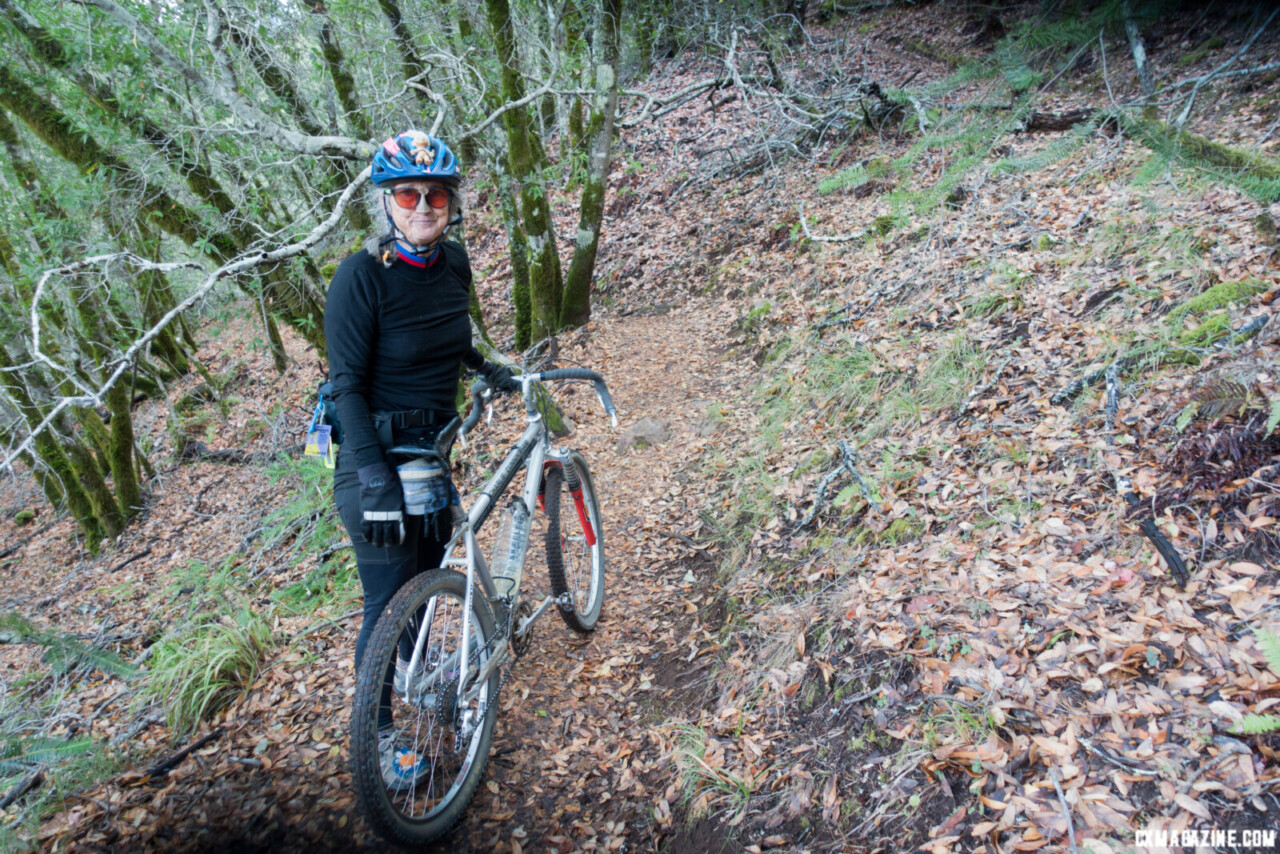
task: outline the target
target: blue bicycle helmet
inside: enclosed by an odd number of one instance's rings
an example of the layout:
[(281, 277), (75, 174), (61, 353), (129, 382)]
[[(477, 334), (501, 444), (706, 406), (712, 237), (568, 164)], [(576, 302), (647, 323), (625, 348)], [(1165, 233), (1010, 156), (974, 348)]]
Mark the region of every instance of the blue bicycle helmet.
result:
[(454, 186), (460, 184), (461, 178), (457, 160), (444, 141), (417, 130), (409, 129), (387, 139), (374, 155), (371, 168), (371, 179), (374, 184), (381, 185), (394, 181), (408, 179), (422, 179), (439, 181)]

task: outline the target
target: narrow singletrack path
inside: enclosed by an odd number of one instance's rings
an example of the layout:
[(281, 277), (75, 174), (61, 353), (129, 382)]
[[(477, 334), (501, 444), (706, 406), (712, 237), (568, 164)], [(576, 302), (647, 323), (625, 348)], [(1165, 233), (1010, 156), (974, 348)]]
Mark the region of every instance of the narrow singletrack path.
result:
[[(588, 386), (557, 396), (578, 428), (566, 442), (585, 452), (602, 498), (608, 565), (606, 609), (596, 633), (584, 638), (572, 633), (552, 611), (536, 625), (531, 649), (515, 666), (503, 689), (497, 734), (483, 783), (462, 823), (436, 847), (442, 851), (656, 851), (664, 845), (653, 811), (675, 781), (662, 728), (677, 714), (686, 676), (704, 670), (711, 634), (697, 630), (691, 569), (699, 560), (687, 534), (696, 529), (696, 500), (701, 494), (698, 468), (708, 407), (725, 405), (737, 396), (749, 371), (725, 350), (729, 317), (715, 300), (698, 300), (666, 315), (604, 318), (568, 339), (561, 353), (601, 372), (609, 382), (620, 412), (620, 430), (613, 432)], [(270, 662), (247, 697), (214, 723), (226, 733), (176, 769), (162, 785), (98, 787), (80, 815), (71, 850), (111, 850), (116, 839), (154, 850), (370, 851), (387, 849), (356, 813), (349, 774), (346, 731), (354, 682), (351, 654), (360, 619), (351, 616), (313, 628)], [(646, 417), (667, 421), (672, 438), (664, 444), (617, 453), (621, 430)], [(536, 591), (547, 587), (539, 519), (532, 534), (525, 586)], [(519, 428), (513, 407), (500, 413), (490, 429)], [(150, 827), (122, 828), (145, 815)]]

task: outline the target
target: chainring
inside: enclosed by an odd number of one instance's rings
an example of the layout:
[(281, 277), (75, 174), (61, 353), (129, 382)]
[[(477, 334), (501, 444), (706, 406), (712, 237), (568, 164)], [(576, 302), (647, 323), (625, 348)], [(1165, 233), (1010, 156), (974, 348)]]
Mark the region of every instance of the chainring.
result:
[(521, 601), (515, 611), (511, 627), (511, 648), (516, 658), (523, 656), (529, 649), (532, 637), (532, 628), (523, 636), (518, 636), (516, 632), (522, 621), (533, 615), (533, 609), (529, 601)]

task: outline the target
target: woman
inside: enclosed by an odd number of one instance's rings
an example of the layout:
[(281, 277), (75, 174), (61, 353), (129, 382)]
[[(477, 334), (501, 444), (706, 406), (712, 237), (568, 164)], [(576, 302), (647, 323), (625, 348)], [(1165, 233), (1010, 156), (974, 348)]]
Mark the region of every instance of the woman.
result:
[[(439, 566), (452, 527), (447, 512), (426, 517), (406, 515), (401, 485), (384, 452), (395, 444), (430, 444), (441, 427), (455, 417), (461, 363), (481, 373), (496, 388), (512, 385), (510, 369), (486, 361), (472, 345), (469, 299), (472, 274), (464, 248), (444, 239), (449, 229), (462, 221), (457, 160), (442, 140), (409, 129), (386, 140), (374, 156), (370, 172), (390, 231), (343, 261), (330, 284), (324, 318), (333, 396), (344, 436), (334, 476), (335, 504), (353, 543), (364, 598), (363, 620), (354, 651), (357, 670), (379, 615), (399, 588), (415, 575)], [(386, 732), (383, 768), (389, 786), (405, 762), (394, 753), (393, 734)], [(390, 729), (390, 684), (386, 686), (379, 720), (380, 730)]]

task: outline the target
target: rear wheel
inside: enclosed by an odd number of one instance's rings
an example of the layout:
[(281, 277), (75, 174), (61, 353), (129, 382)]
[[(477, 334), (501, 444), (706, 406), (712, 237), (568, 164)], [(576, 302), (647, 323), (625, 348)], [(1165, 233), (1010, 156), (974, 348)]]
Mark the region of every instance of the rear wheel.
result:
[[(397, 593), (381, 616), (367, 645), (357, 679), (351, 726), (352, 771), (358, 801), (369, 822), (384, 838), (409, 848), (439, 838), (457, 822), (479, 785), (492, 741), (500, 676), (497, 669), (477, 688), (475, 681), (491, 654), (483, 640), (494, 635), (493, 621), (482, 595), (473, 596), (467, 677), (460, 672), (466, 577), (452, 570), (436, 570), (413, 578)], [(413, 673), (404, 672), (414, 642), (422, 630), (425, 634), (420, 660)]]
[(598, 497), (585, 460), (578, 452), (571, 452), (567, 465), (548, 467), (545, 477), (545, 510), (548, 522), (545, 542), (551, 586), (560, 603), (559, 612), (565, 623), (576, 632), (587, 633), (595, 629), (604, 602), (605, 557)]

